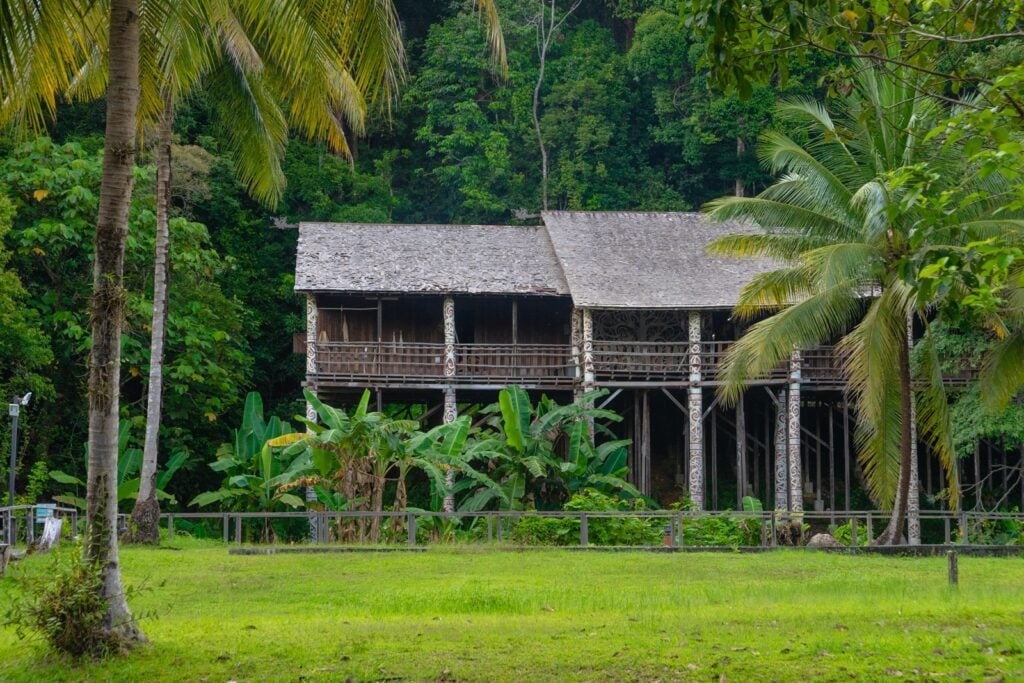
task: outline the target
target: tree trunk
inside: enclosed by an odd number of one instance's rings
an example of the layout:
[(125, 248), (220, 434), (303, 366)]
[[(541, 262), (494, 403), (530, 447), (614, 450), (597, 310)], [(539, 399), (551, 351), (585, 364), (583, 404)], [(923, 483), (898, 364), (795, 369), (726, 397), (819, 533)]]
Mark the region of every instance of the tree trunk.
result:
[(139, 493), (130, 519), (127, 542), (160, 544), (159, 525), (160, 509), (156, 494), (156, 481), (159, 447), (159, 434), (161, 422), (164, 349), (168, 303), (169, 256), (170, 250), (169, 225), (172, 129), (174, 114), (173, 103), (169, 92), (165, 93), (164, 106), (159, 126), (157, 150), (156, 219), (153, 304), (146, 428)]
[(889, 524), (876, 540), (874, 545), (900, 545), (903, 539), (903, 528), (905, 523), (911, 471), (912, 407), (912, 388), (910, 372), (909, 340), (903, 340), (899, 354), (900, 398), (902, 418), (900, 453), (900, 469), (896, 495), (893, 509)]
[(99, 565), (102, 579), (101, 597), (108, 603), (103, 626), (109, 635), (120, 639), (127, 646), (144, 639), (132, 618), (123, 590), (119, 563), (117, 531), (117, 477), (120, 367), (120, 342), (123, 312), (123, 261), (133, 180), (137, 109), (139, 94), (139, 13), (137, 0), (111, 0), (109, 32), (109, 82), (107, 96), (105, 141), (99, 207), (95, 237), (94, 287), (91, 304), (92, 342), (89, 369), (89, 447), (85, 547), (85, 558)]

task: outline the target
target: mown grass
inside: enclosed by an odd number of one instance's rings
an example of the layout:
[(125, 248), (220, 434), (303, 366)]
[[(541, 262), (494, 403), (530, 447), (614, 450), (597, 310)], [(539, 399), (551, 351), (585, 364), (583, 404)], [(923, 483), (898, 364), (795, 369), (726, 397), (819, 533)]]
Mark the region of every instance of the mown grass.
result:
[[(662, 680), (878, 680), (900, 676), (909, 680), (1024, 680), (1024, 559), (960, 558), (961, 588), (947, 588), (944, 557), (922, 559), (832, 555), (795, 551), (766, 554), (680, 554), (481, 551), (433, 549), (424, 554), (364, 554), (229, 556), (223, 546), (179, 540), (172, 549), (124, 549), (126, 580), (155, 587), (135, 598), (134, 609), (156, 611), (158, 617), (142, 624), (152, 644), (131, 655), (100, 662), (73, 663), (48, 655), (42, 644), (18, 641), (10, 629), (0, 629), (0, 679), (7, 681), (204, 681), (463, 680), (467, 681)], [(19, 588), (11, 577), (0, 580), (0, 603), (6, 602)], [(15, 571), (41, 571), (47, 561), (34, 557)]]

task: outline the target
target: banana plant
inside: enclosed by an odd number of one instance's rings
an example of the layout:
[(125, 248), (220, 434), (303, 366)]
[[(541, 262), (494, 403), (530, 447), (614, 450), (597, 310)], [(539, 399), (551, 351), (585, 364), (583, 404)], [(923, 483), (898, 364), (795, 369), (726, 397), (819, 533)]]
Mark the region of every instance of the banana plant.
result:
[(218, 459), (209, 466), (215, 471), (225, 473), (226, 477), (219, 490), (198, 494), (189, 504), (202, 507), (215, 503), (223, 503), (234, 510), (271, 510), (283, 504), (296, 509), (304, 504), (302, 498), (290, 492), (281, 490), (282, 486), (309, 472), (313, 468), (310, 459), (304, 455), (288, 458), (282, 456), (267, 442), (293, 431), (290, 425), (275, 416), (264, 421), (262, 400), (258, 393), (250, 392), (246, 399), (241, 428), (235, 431), (233, 442), (223, 444), (218, 451)]
[[(403, 458), (406, 451), (405, 441), (418, 432), (419, 421), (393, 419), (383, 413), (369, 411), (370, 392), (366, 390), (351, 415), (322, 402), (312, 392), (305, 390), (304, 395), (319, 417), (319, 424), (297, 415), (297, 420), (307, 428), (306, 433), (292, 432), (268, 440), (267, 447), (278, 449), (284, 458), (306, 458), (315, 476), (309, 482), (326, 483), (345, 497), (356, 508), (381, 512), (384, 507), (383, 497), (388, 476)], [(377, 542), (380, 534), (380, 517), (374, 517), (369, 524), (370, 541)], [(359, 534), (361, 538), (366, 530), (362, 518), (359, 524)]]
[[(138, 476), (142, 459), (142, 449), (128, 447), (131, 424), (124, 420), (119, 425), (117, 483), (117, 502), (134, 501), (139, 491), (141, 480)], [(179, 450), (170, 457), (164, 469), (158, 472), (156, 486), (156, 495), (160, 500), (173, 504), (177, 503), (175, 497), (167, 493), (166, 489), (174, 475), (187, 462), (189, 455), (187, 451)], [(79, 491), (84, 491), (87, 483), (80, 478), (59, 470), (50, 471), (50, 477), (59, 483), (76, 487), (72, 491), (55, 496), (54, 501), (84, 510), (86, 506), (86, 499), (79, 495)], [(84, 459), (86, 470), (88, 466), (88, 449), (86, 448)]]
[[(511, 386), (499, 392), (499, 401), (482, 412), (494, 414), (488, 424), (497, 431), (492, 438), (479, 441), (463, 458), (468, 465), (478, 464), (456, 486), (456, 493), (464, 492), (459, 509), (474, 511), (497, 505), (499, 509), (521, 510), (528, 506), (544, 506), (557, 505), (573, 493), (586, 488), (595, 488), (610, 495), (640, 496), (639, 492), (626, 481), (625, 450), (630, 442), (623, 440), (608, 441), (595, 447), (590, 437), (589, 424), (593, 424), (606, 435), (611, 433), (601, 422), (617, 422), (622, 419), (614, 412), (593, 407), (595, 400), (606, 394), (606, 390), (589, 392), (571, 404), (560, 405), (545, 396), (534, 406), (525, 390), (517, 386)], [(568, 458), (561, 458), (555, 450), (562, 437), (568, 438)]]

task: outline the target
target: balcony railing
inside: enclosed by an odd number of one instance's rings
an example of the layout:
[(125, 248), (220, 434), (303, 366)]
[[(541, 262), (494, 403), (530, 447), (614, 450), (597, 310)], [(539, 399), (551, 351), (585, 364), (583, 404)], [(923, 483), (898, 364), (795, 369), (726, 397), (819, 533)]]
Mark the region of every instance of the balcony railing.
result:
[(445, 345), (438, 343), (374, 342), (321, 342), (316, 344), (317, 378), (320, 382), (357, 382), (372, 378), (386, 382), (413, 384), (521, 383), (549, 386), (571, 386), (575, 377), (571, 346), (556, 344), (459, 344), (455, 345), (456, 369), (455, 377), (446, 377), (444, 370)]
[[(316, 344), (317, 381), (322, 383), (359, 384), (371, 379), (385, 383), (423, 385), (448, 384), (523, 384), (544, 387), (568, 387), (574, 383), (576, 372), (572, 348), (567, 344), (456, 344), (456, 372), (453, 378), (444, 375), (445, 345), (440, 343), (376, 342), (320, 342)], [(683, 384), (689, 382), (689, 344), (685, 342), (627, 342), (598, 340), (593, 343), (595, 381), (599, 384), (666, 383)], [(835, 346), (822, 346), (801, 352), (801, 383), (808, 386), (839, 387), (846, 383), (843, 354)], [(719, 380), (719, 368), (733, 341), (707, 341), (700, 343), (702, 383), (713, 383)], [(789, 380), (788, 364), (784, 363), (757, 381), (769, 384), (782, 384)], [(967, 375), (947, 378), (948, 383), (963, 383), (971, 377)]]

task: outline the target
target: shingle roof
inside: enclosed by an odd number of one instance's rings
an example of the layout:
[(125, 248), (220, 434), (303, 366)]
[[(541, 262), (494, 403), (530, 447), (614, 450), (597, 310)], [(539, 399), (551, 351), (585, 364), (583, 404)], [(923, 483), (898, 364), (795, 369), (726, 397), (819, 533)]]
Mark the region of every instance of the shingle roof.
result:
[(384, 293), (441, 293), (566, 295), (569, 291), (545, 230), (541, 227), (300, 223), (295, 287), (297, 291)]
[(705, 247), (716, 238), (731, 233), (753, 230), (734, 223), (714, 223), (695, 213), (578, 212), (543, 212), (543, 219), (576, 306), (598, 308), (728, 308), (735, 304), (742, 288), (752, 275), (778, 267), (765, 260), (740, 260), (708, 255)]

